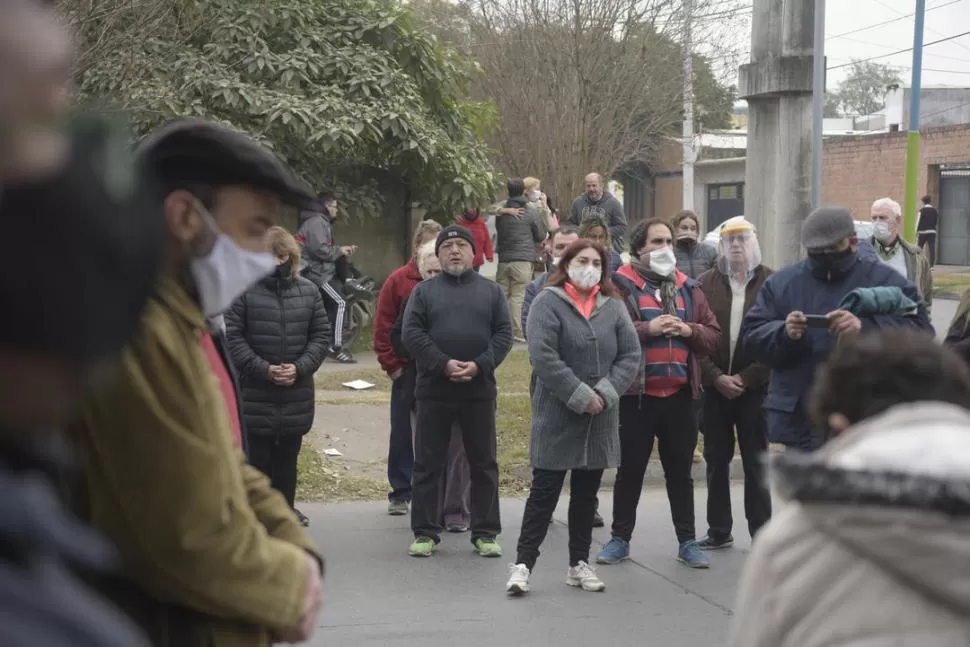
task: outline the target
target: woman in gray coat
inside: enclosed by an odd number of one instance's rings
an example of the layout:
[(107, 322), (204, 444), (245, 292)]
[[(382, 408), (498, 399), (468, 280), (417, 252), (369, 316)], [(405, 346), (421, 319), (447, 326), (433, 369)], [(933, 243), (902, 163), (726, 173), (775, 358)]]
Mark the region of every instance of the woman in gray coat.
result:
[(568, 247), (547, 283), (532, 304), (527, 323), (527, 335), (534, 376), (530, 459), (533, 469), (533, 479), (518, 541), (517, 554), (506, 588), (511, 596), (529, 592), (529, 580), (560, 495), (567, 471), (572, 471), (568, 517), (570, 563), (566, 583), (590, 591), (601, 591), (606, 587), (588, 563), (596, 498), (604, 469), (616, 467), (619, 461), (618, 400), (635, 377), (642, 359), (639, 341), (623, 303), (613, 297), (613, 286), (604, 268), (610, 267), (604, 246), (583, 238)]

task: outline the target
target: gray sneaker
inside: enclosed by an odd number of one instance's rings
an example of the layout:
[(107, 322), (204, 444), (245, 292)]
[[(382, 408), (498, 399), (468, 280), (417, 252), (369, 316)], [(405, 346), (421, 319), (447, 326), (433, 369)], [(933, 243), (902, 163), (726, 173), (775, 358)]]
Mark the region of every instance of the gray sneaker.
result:
[(403, 516), (408, 514), (409, 510), (409, 503), (406, 501), (401, 500), (397, 501), (390, 501), (388, 507), (388, 514), (392, 516)]

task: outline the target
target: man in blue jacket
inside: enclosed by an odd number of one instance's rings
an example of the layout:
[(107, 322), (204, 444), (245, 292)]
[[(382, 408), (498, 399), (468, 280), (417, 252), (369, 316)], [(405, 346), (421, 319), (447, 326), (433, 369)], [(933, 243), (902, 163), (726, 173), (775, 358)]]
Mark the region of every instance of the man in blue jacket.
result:
[[(767, 279), (743, 322), (741, 336), (744, 349), (756, 360), (772, 369), (765, 406), (769, 440), (796, 449), (811, 450), (821, 446), (823, 436), (811, 427), (805, 411), (805, 396), (811, 384), (816, 366), (825, 360), (843, 337), (891, 327), (915, 327), (933, 333), (925, 305), (913, 283), (873, 256), (860, 252), (852, 218), (849, 210), (839, 207), (827, 207), (814, 210), (803, 223), (802, 241), (809, 258), (786, 266)], [(838, 307), (845, 296), (854, 289), (894, 285), (919, 306), (914, 314), (879, 314), (858, 316)], [(809, 326), (807, 315), (825, 315), (827, 327)]]

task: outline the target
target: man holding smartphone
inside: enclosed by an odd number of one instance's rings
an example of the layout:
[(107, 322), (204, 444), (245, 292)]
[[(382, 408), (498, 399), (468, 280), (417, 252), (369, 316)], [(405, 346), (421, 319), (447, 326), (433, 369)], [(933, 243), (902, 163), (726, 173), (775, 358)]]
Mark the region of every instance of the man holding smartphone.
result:
[[(817, 365), (829, 355), (841, 338), (891, 327), (915, 327), (933, 333), (925, 304), (913, 283), (878, 259), (857, 253), (858, 242), (851, 213), (842, 207), (823, 207), (812, 212), (803, 224), (802, 243), (808, 254), (807, 258), (784, 267), (766, 280), (742, 325), (741, 342), (746, 353), (772, 370), (764, 405), (769, 441), (800, 450), (814, 450), (822, 444), (823, 430), (812, 429), (804, 410), (804, 394), (808, 392)], [(895, 286), (919, 306), (915, 314), (878, 314), (859, 317), (838, 307), (846, 295), (855, 288)]]

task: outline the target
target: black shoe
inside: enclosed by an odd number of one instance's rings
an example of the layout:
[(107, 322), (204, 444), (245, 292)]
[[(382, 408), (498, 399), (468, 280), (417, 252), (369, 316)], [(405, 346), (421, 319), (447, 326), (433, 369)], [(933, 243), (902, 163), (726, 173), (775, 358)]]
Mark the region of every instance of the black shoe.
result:
[(594, 512), (593, 525), (594, 528), (601, 528), (605, 526), (605, 523), (603, 518), (598, 511)]
[(302, 512), (297, 509), (293, 509), (300, 523), (303, 527), (307, 527), (311, 524), (309, 518), (305, 516)]
[(729, 535), (723, 539), (712, 538), (709, 534), (697, 541), (697, 546), (703, 550), (713, 550), (726, 549), (734, 546), (734, 542), (733, 536)]
[(350, 352), (343, 349), (331, 348), (329, 352), (330, 356), (339, 362), (345, 364), (354, 364), (358, 361), (352, 356)]

